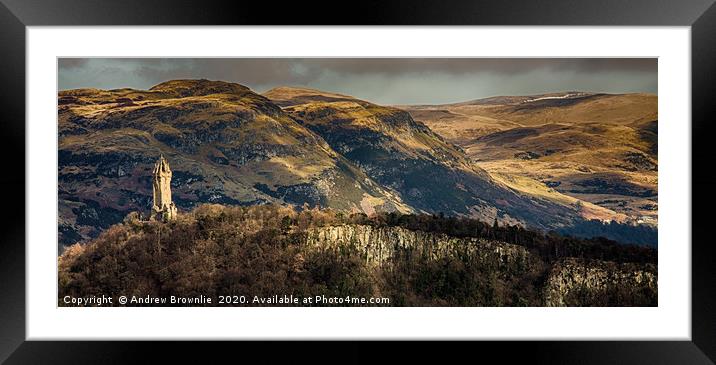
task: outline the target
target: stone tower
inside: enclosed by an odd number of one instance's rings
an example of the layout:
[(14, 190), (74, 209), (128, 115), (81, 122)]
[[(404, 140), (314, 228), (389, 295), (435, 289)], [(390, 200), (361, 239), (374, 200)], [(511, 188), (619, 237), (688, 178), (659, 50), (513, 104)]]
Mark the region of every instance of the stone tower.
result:
[(177, 214), (177, 209), (175, 205), (172, 201), (170, 184), (172, 176), (172, 172), (165, 158), (161, 155), (159, 159), (156, 163), (153, 172), (153, 195), (152, 218), (156, 220), (166, 221), (173, 220)]

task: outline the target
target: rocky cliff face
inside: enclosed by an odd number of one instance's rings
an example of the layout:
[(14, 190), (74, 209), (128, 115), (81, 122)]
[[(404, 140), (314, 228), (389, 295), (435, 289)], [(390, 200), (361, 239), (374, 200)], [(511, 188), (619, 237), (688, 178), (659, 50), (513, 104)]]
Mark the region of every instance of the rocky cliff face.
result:
[(569, 258), (555, 264), (550, 271), (543, 293), (546, 306), (609, 306), (617, 303), (628, 304), (634, 306), (647, 306), (657, 301), (657, 271), (655, 266), (651, 264), (638, 265), (627, 263), (617, 263), (594, 260), (588, 261)]
[(317, 228), (308, 231), (306, 241), (309, 246), (318, 247), (324, 249), (335, 249), (346, 245), (355, 247), (364, 253), (366, 261), (371, 264), (380, 265), (390, 262), (405, 252), (415, 253), (429, 260), (443, 259), (452, 256), (493, 266), (500, 270), (518, 273), (524, 272), (533, 262), (535, 258), (523, 247), (502, 242), (473, 238), (457, 238), (444, 235), (409, 230), (399, 227), (377, 227), (362, 225), (343, 225)]
[(323, 250), (339, 250), (346, 247), (354, 248), (361, 252), (369, 265), (380, 267), (404, 261), (407, 256), (415, 255), (429, 262), (456, 260), (481, 267), (484, 275), (495, 275), (504, 281), (523, 281), (540, 270), (547, 279), (543, 283), (537, 278), (531, 285), (544, 285), (536, 288), (543, 306), (653, 306), (657, 301), (657, 270), (653, 264), (620, 263), (572, 258), (563, 259), (550, 265), (524, 247), (504, 242), (473, 238), (459, 238), (438, 234), (409, 230), (398, 227), (378, 227), (359, 225), (342, 225), (316, 228), (309, 230), (306, 236), (306, 245)]

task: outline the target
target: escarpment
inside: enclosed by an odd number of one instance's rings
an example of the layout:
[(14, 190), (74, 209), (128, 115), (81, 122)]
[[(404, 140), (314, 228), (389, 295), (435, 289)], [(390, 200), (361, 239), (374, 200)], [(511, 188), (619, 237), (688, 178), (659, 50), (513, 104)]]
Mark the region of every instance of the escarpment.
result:
[(651, 264), (638, 265), (629, 263), (618, 263), (595, 260), (586, 261), (573, 258), (568, 258), (555, 264), (550, 271), (543, 293), (545, 306), (611, 306), (627, 304), (631, 306), (648, 306), (657, 301), (657, 271), (655, 266)]
[(488, 265), (497, 269), (515, 272), (524, 272), (535, 259), (524, 247), (497, 241), (493, 241), (480, 238), (458, 238), (444, 235), (411, 230), (400, 227), (377, 227), (365, 225), (342, 225), (315, 228), (308, 231), (306, 235), (306, 243), (310, 246), (325, 249), (336, 249), (346, 246), (353, 246), (359, 249), (363, 254), (367, 263), (378, 265), (395, 262), (407, 253), (413, 253), (429, 260), (439, 260), (453, 257), (478, 262), (483, 265)]

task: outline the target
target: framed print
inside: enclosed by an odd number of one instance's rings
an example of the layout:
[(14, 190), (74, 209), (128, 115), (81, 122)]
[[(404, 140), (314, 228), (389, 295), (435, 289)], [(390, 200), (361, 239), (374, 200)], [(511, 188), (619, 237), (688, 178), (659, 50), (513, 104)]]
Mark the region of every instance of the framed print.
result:
[[(306, 8), (268, 20), (263, 5), (162, 6), (161, 1), (132, 12), (130, 3), (24, 4), (8, 1), (2, 7), (3, 30), (6, 178), (8, 214), (3, 253), (2, 358), (12, 363), (135, 361), (139, 349), (154, 353), (149, 358), (165, 359), (146, 341), (224, 341), (195, 344), (197, 354), (213, 353), (233, 340), (336, 340), (331, 349), (353, 361), (370, 360), (373, 346), (394, 346), (369, 340), (471, 340), (470, 346), (515, 360), (560, 363), (710, 363), (715, 356), (712, 251), (706, 231), (711, 182), (708, 144), (714, 68), (713, 29), (716, 9), (710, 2), (639, 4), (552, 3), (544, 7), (462, 3), (405, 7), (395, 1), (366, 17), (351, 12), (338, 26)], [(296, 343), (281, 343), (286, 361), (307, 350)], [(161, 353), (180, 353), (181, 344), (160, 343)]]

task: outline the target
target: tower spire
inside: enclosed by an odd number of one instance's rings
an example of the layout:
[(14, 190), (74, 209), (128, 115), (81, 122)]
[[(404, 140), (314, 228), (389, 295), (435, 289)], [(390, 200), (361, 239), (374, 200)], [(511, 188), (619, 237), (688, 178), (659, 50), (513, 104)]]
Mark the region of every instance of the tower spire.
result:
[(171, 182), (172, 172), (167, 161), (161, 152), (159, 159), (156, 163), (153, 172), (153, 198), (152, 215), (153, 219), (165, 221), (173, 220), (177, 214), (177, 209), (172, 200), (171, 193)]

